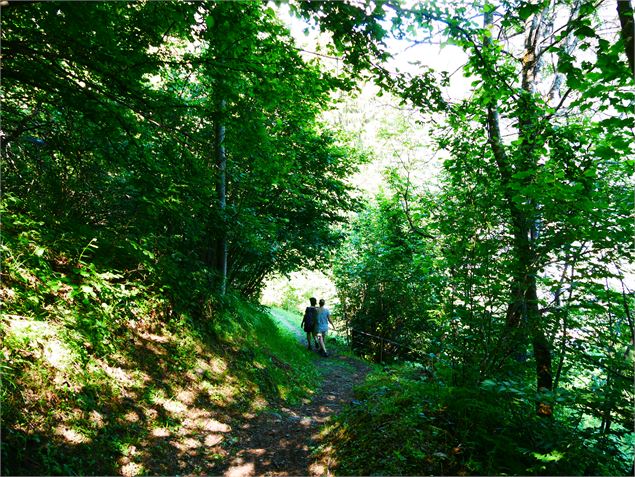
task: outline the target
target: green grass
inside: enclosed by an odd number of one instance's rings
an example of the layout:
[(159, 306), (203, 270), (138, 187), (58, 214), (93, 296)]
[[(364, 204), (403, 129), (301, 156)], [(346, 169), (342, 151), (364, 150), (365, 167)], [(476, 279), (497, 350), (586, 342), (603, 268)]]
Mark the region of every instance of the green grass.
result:
[[(4, 315), (2, 325), (5, 336), (2, 346), (4, 372), (2, 398), (3, 420), (3, 473), (18, 475), (153, 473), (176, 473), (178, 468), (170, 466), (169, 447), (154, 446), (155, 435), (178, 436), (191, 413), (207, 412), (214, 420), (229, 426), (265, 409), (282, 405), (291, 405), (311, 395), (320, 380), (312, 359), (290, 333), (282, 328), (261, 308), (236, 299), (211, 326), (183, 318), (163, 323), (164, 316), (144, 317), (143, 329), (138, 323), (110, 335), (110, 353), (96, 353), (94, 347), (85, 348), (84, 335), (73, 332), (71, 318), (60, 322)], [(219, 462), (226, 453), (219, 448), (207, 465)], [(223, 442), (231, 442), (231, 435), (227, 433)], [(214, 468), (202, 467), (207, 474)]]
[[(196, 315), (176, 310), (161, 289), (126, 274), (99, 267), (89, 257), (90, 246), (78, 256), (59, 250), (36, 231), (39, 225), (18, 214), (4, 213), (2, 253), (5, 264), (2, 273), (3, 314), (0, 319), (2, 382), (2, 473), (16, 475), (118, 475), (196, 473), (215, 474), (216, 465), (226, 459), (233, 440), (232, 429), (252, 415), (270, 407), (293, 404), (311, 395), (320, 378), (302, 346), (262, 308), (229, 294), (222, 302), (210, 303)], [(209, 445), (199, 439), (207, 425), (217, 430), (220, 441)]]

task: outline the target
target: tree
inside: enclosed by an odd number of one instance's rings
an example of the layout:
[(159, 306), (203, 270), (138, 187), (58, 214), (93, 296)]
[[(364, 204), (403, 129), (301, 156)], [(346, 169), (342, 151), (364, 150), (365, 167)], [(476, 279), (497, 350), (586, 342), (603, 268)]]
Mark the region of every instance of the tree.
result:
[[(596, 10), (607, 3), (549, 1), (537, 3), (418, 2), (406, 8), (395, 2), (379, 2), (370, 9), (358, 4), (306, 6), (305, 11), (319, 11), (324, 26), (334, 31), (335, 43), (358, 53), (362, 38), (373, 43), (367, 60), (356, 63), (369, 69), (380, 84), (390, 84), (393, 91), (424, 111), (445, 110), (448, 125), (439, 134), (439, 146), (452, 154), (446, 165), (448, 181), (440, 206), (444, 207), (445, 254), (452, 277), (455, 303), (446, 308), (456, 314), (458, 308), (466, 312), (458, 315), (465, 334), (481, 327), (488, 331), (481, 341), (489, 351), (481, 363), (481, 379), (489, 374), (524, 370), (526, 339), (532, 345), (536, 391), (545, 396), (536, 404), (539, 415), (551, 416), (553, 409), (548, 397), (554, 389), (552, 364), (554, 338), (561, 335), (556, 331), (567, 319), (549, 303), (553, 293), (563, 297), (561, 287), (576, 287), (582, 279), (590, 285), (615, 274), (608, 269), (621, 270), (632, 257), (623, 247), (632, 231), (627, 211), (632, 201), (625, 197), (628, 159), (633, 153), (629, 130), (633, 123), (627, 112), (632, 98), (632, 78), (627, 69), (622, 46), (613, 29), (601, 29), (611, 10)], [(470, 58), (464, 72), (474, 78), (472, 99), (457, 104), (428, 101), (437, 95), (444, 76), (437, 82), (422, 83), (397, 72), (386, 82), (386, 68), (374, 62), (385, 59), (386, 18), (392, 18), (393, 34), (424, 42), (418, 32), (429, 31), (464, 49)], [(355, 26), (350, 33), (332, 27), (343, 15)], [(569, 294), (571, 306), (583, 297), (581, 289)], [(502, 308), (495, 294), (506, 293)], [(349, 52), (344, 58), (355, 63), (356, 55)], [(449, 204), (454, 204), (456, 214), (447, 214)], [(434, 77), (427, 69), (419, 79)], [(589, 271), (590, 263), (603, 263)], [(474, 261), (476, 268), (465, 267)]]
[[(9, 7), (3, 13), (3, 53), (5, 57), (5, 125), (3, 147), (9, 166), (5, 174), (5, 191), (25, 196), (25, 208), (43, 220), (69, 248), (80, 249), (97, 236), (102, 258), (118, 268), (150, 274), (159, 286), (165, 286), (183, 306), (200, 306), (212, 290), (230, 287), (255, 296), (265, 275), (275, 270), (287, 270), (308, 259), (321, 258), (338, 239), (330, 224), (341, 219), (341, 212), (353, 206), (344, 178), (355, 166), (355, 155), (340, 145), (336, 136), (318, 123), (317, 116), (329, 103), (329, 92), (342, 83), (301, 60), (288, 32), (277, 20), (273, 11), (259, 2), (195, 4), (142, 3), (90, 4), (39, 3)], [(304, 171), (305, 179), (293, 175), (296, 169)]]

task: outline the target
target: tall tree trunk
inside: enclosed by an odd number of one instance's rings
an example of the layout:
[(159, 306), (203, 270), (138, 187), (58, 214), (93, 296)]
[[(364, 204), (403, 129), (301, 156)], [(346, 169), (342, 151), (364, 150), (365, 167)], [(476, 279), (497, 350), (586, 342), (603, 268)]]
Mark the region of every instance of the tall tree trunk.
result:
[(216, 268), (220, 277), (220, 284), (219, 291), (221, 295), (225, 295), (227, 284), (227, 259), (228, 255), (227, 240), (226, 205), (227, 194), (226, 187), (226, 171), (227, 161), (225, 147), (225, 133), (224, 112), (226, 103), (224, 99), (220, 99), (217, 103), (217, 118), (215, 122), (215, 159), (217, 171), (216, 178), (216, 189), (219, 212), (222, 223), (220, 228), (221, 232), (216, 241)]
[[(551, 365), (551, 350), (543, 329), (540, 311), (538, 307), (537, 271), (536, 241), (538, 237), (539, 214), (537, 206), (533, 200), (528, 200), (524, 217), (520, 217), (517, 233), (522, 260), (521, 271), (525, 293), (525, 303), (529, 330), (536, 363), (536, 385), (538, 392), (552, 390), (553, 384)], [(522, 171), (534, 171), (538, 166), (538, 159), (536, 155), (536, 145), (540, 140), (541, 128), (535, 106), (535, 92), (536, 76), (540, 67), (536, 60), (538, 56), (536, 51), (540, 34), (540, 29), (543, 19), (535, 14), (526, 32), (521, 78), (522, 90), (518, 104), (518, 134), (521, 144), (519, 155)], [(550, 404), (539, 401), (537, 409), (538, 415), (551, 416), (553, 411)], [(532, 185), (533, 174), (526, 177), (523, 186), (529, 189)], [(542, 15), (548, 14), (546, 9)]]
[[(497, 102), (493, 99), (488, 105), (487, 121), (489, 141), (498, 170), (512, 221), (513, 245), (516, 262), (511, 287), (511, 295), (506, 317), (507, 326), (511, 335), (510, 345), (511, 353), (518, 352), (523, 343), (522, 329), (528, 331), (531, 339), (536, 366), (537, 391), (552, 390), (551, 351), (547, 340), (542, 329), (538, 305), (537, 286), (536, 253), (533, 242), (537, 237), (537, 209), (534, 203), (519, 205), (512, 198), (512, 168), (502, 142)], [(540, 22), (534, 19), (528, 25), (525, 55), (523, 59), (522, 84), (523, 90), (518, 106), (519, 114), (519, 133), (524, 149), (519, 155), (520, 161), (516, 170), (529, 171), (535, 169), (534, 146), (536, 127), (532, 92), (534, 85), (536, 66), (536, 56), (535, 47), (539, 33)], [(547, 402), (538, 402), (537, 413), (543, 416), (551, 416), (553, 410)], [(484, 25), (487, 29), (493, 22), (492, 12), (484, 14)], [(484, 47), (491, 46), (491, 37), (485, 37)], [(532, 178), (528, 177), (524, 186), (530, 186)]]
[[(536, 368), (537, 388), (538, 392), (551, 391), (553, 386), (552, 373), (552, 358), (550, 346), (543, 329), (537, 294), (537, 270), (536, 241), (538, 237), (539, 213), (534, 199), (526, 200), (523, 213), (518, 216), (516, 235), (521, 262), (519, 266), (524, 292), (524, 305), (526, 312), (526, 318), (531, 338)], [(536, 77), (539, 70), (537, 47), (541, 34), (540, 28), (544, 21), (544, 16), (549, 14), (548, 7), (541, 14), (533, 16), (526, 26), (525, 51), (522, 64), (521, 79), (522, 90), (518, 104), (518, 132), (521, 143), (519, 154), (520, 171), (535, 171), (538, 166), (536, 147), (541, 134), (541, 130), (535, 105), (535, 89)], [(537, 405), (537, 414), (545, 416), (552, 416), (552, 405), (540, 401)], [(535, 176), (531, 174), (524, 178), (522, 186), (527, 189), (531, 188)]]
[(621, 37), (624, 43), (625, 49), (632, 75), (635, 77), (635, 24), (633, 16), (633, 9), (630, 0), (617, 0), (617, 10), (621, 26)]

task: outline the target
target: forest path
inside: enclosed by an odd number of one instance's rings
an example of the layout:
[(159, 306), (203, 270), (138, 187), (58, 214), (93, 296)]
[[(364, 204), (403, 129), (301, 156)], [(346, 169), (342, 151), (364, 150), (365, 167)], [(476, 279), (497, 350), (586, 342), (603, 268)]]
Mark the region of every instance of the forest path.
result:
[[(322, 375), (322, 384), (313, 397), (296, 406), (279, 408), (275, 411), (264, 412), (238, 429), (238, 450), (228, 462), (224, 473), (224, 477), (269, 476), (296, 476), (301, 475), (320, 476), (329, 474), (329, 462), (320, 462), (311, 454), (319, 442), (319, 429), (347, 403), (351, 401), (353, 387), (362, 382), (371, 368), (360, 360), (345, 355), (337, 350), (334, 345), (327, 346), (331, 355), (327, 358), (320, 358), (316, 352), (315, 366)], [(306, 346), (306, 336), (300, 329), (298, 323), (292, 323), (284, 316), (272, 310), (275, 319), (294, 334), (302, 346)]]

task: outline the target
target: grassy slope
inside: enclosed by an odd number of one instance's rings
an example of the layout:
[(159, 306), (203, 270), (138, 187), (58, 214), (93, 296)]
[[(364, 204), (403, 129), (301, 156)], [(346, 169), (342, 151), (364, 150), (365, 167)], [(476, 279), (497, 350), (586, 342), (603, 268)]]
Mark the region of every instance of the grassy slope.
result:
[(69, 257), (49, 247), (39, 236), (36, 225), (4, 217), (2, 289), (3, 312), (0, 324), (2, 335), (2, 473), (37, 475), (64, 474), (136, 475), (141, 474), (214, 473), (215, 465), (232, 454), (232, 428), (269, 405), (294, 402), (310, 394), (319, 380), (309, 357), (288, 332), (280, 330), (264, 309), (229, 296), (223, 307), (209, 307), (202, 316), (192, 317), (175, 312), (161, 292), (111, 271), (98, 269), (84, 257)]

